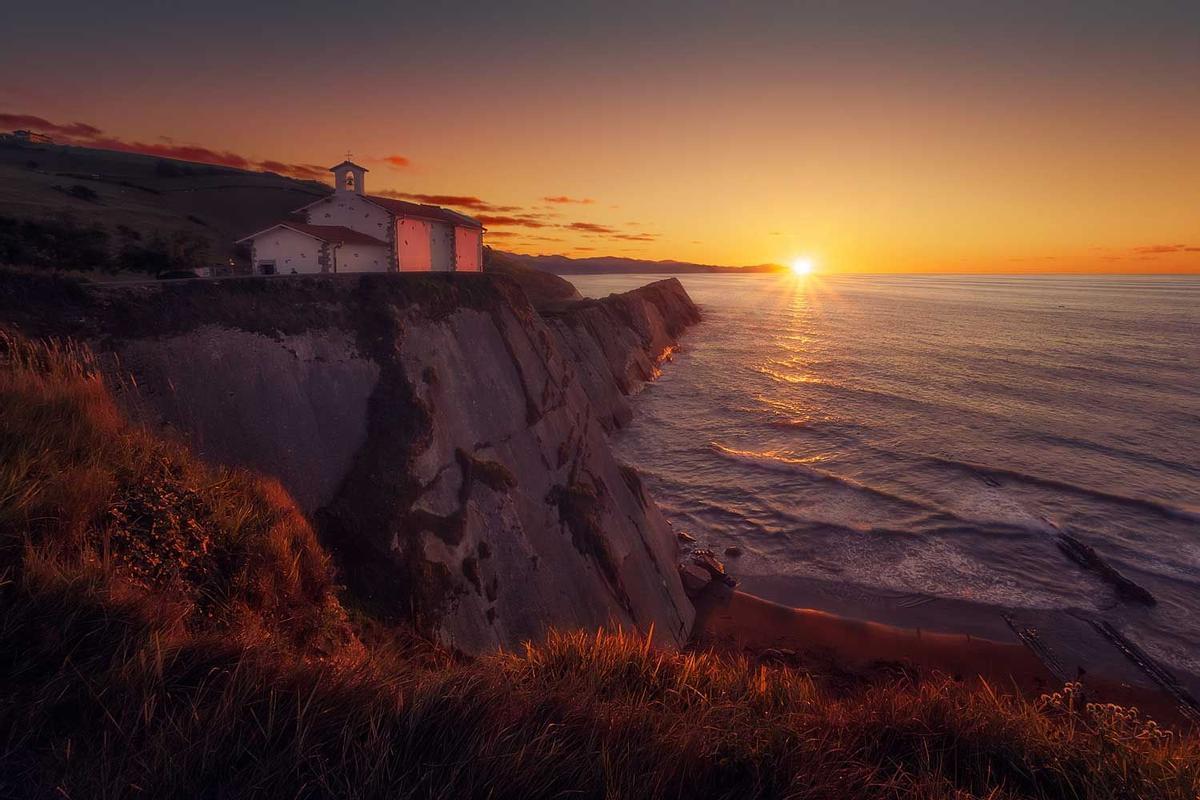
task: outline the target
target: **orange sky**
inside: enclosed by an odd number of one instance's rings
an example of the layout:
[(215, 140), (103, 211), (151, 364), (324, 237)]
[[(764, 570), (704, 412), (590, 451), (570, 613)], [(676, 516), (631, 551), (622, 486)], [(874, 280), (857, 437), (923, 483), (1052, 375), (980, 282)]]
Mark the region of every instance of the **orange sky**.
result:
[(524, 252), (631, 256), (741, 265), (811, 256), (821, 271), (1200, 272), (1200, 5), (1139, 3), (1136, 12), (1103, 1), (1082, 9), (1052, 3), (1016, 10), (980, 3), (898, 3), (884, 14), (800, 4), (783, 10), (771, 4), (609, 4), (562, 9), (550, 3), (516, 3), (503, 10), (469, 3), (452, 11), (361, 3), (346, 6), (351, 23), (332, 31), (324, 8), (300, 2), (285, 17), (243, 18), (233, 30), (220, 15), (246, 13), (223, 1), (189, 13), (146, 5), (127, 20), (81, 5), (76, 19), (65, 25), (34, 4), (15, 12), (23, 43), (0, 54), (0, 70), (24, 81), (0, 89), (0, 115), (36, 115), (59, 125), (81, 121), (104, 131), (97, 137), (160, 147), (189, 143), (256, 161), (330, 165), (348, 149), (369, 168), (368, 189), (479, 198), (470, 212), (488, 219), (491, 244)]

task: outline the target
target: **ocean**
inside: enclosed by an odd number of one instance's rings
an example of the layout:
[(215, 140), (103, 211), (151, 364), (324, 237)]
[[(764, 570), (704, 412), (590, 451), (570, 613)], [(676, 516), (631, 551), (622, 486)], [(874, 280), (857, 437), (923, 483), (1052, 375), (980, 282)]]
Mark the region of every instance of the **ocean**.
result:
[[(684, 275), (679, 278), (705, 314), (659, 379), (634, 398), (635, 420), (613, 438), (620, 458), (640, 469), (668, 520), (721, 555), (727, 547), (741, 548), (741, 556), (723, 557), (746, 590), (778, 602), (937, 630), (995, 634), (1006, 612), (1045, 627), (1068, 650), (1093, 621), (1105, 620), (1173, 670), (1200, 675), (1200, 276), (896, 276)], [(1068, 558), (1055, 542), (1062, 531), (1095, 549), (1114, 569), (1155, 595), (1154, 607), (1119, 597), (1112, 584)], [(640, 286), (664, 275), (571, 276), (584, 295), (599, 296)]]

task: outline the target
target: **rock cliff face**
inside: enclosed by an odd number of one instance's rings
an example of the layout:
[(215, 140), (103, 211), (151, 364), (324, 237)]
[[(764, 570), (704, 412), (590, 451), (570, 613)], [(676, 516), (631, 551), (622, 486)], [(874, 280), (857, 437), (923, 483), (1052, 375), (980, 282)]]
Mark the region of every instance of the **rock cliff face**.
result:
[(619, 427), (627, 423), (632, 412), (625, 397), (659, 375), (659, 365), (671, 356), (684, 329), (700, 320), (699, 312), (676, 278), (647, 285), (637, 290), (599, 300), (587, 300), (545, 315), (548, 323), (567, 352), (602, 424), (607, 428)]
[(600, 301), (584, 301), (540, 316), (513, 282), (494, 276), (345, 276), (206, 282), (127, 289), (53, 291), (54, 319), (36, 311), (46, 291), (25, 286), (0, 298), (6, 317), (35, 333), (71, 334), (113, 354), (120, 373), (132, 374), (136, 388), (125, 396), (149, 422), (177, 429), (208, 460), (251, 467), (277, 476), (316, 520), (354, 592), (376, 611), (413, 619), (449, 644), (471, 653), (540, 636), (547, 626), (592, 627), (615, 623), (650, 631), (661, 644), (680, 643), (690, 631), (693, 613), (675, 570), (676, 540), (634, 472), (614, 461), (603, 431), (629, 418), (625, 395), (653, 376), (685, 327), (698, 319), (697, 310), (674, 279)]

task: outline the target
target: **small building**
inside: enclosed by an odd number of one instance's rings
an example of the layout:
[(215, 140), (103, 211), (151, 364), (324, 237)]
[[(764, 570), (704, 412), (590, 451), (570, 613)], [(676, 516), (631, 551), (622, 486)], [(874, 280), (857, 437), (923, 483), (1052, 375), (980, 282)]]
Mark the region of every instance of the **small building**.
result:
[(335, 176), (335, 192), (293, 212), (304, 217), (305, 223), (282, 222), (239, 240), (250, 245), (253, 274), (295, 274), (341, 272), (373, 272), (440, 271), (479, 272), (482, 268), (483, 226), (478, 220), (448, 209), (365, 193), (365, 168), (348, 160), (329, 169)]

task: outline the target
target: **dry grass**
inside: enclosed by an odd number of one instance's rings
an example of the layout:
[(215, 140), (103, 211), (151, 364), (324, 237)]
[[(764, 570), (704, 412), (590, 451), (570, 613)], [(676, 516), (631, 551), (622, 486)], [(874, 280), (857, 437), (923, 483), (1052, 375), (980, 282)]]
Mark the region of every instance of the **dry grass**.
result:
[(0, 331), (0, 563), (22, 575), (35, 568), (76, 575), (96, 570), (116, 586), (187, 607), (186, 629), (248, 636), (252, 644), (271, 636), (295, 650), (338, 649), (348, 640), (349, 630), (334, 594), (329, 560), (302, 514), (278, 484), (241, 471), (205, 469), (183, 448), (124, 421), (90, 352), (68, 343), (37, 343)]
[(1075, 686), (1035, 703), (951, 682), (905, 680), (835, 694), (800, 671), (702, 654), (667, 653), (628, 633), (558, 633), (524, 651), (465, 661), (366, 621), (350, 636), (313, 534), (277, 487), (244, 474), (203, 470), (185, 452), (129, 427), (121, 418), (88, 356), (65, 346), (36, 345), (4, 338), (0, 382), (0, 518), (4, 557), (0, 577), (0, 797), (115, 798), (335, 797), (340, 798), (589, 797), (1189, 798), (1200, 790), (1200, 750), (1194, 740), (1173, 737), (1126, 710), (1083, 704)]

